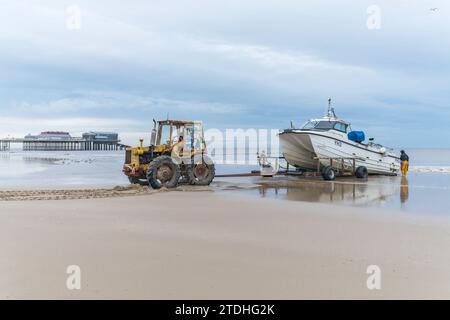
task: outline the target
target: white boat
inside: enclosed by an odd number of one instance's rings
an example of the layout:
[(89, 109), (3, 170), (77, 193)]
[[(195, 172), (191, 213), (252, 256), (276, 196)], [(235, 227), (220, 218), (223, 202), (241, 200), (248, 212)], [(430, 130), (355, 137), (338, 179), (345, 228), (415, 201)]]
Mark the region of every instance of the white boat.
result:
[(303, 170), (317, 170), (319, 166), (323, 170), (327, 167), (331, 167), (335, 173), (340, 170), (353, 170), (360, 167), (369, 174), (396, 175), (400, 169), (400, 160), (393, 150), (372, 142), (364, 143), (365, 138), (363, 132), (359, 131), (352, 131), (350, 123), (337, 118), (331, 104), (330, 98), (326, 115), (322, 118), (309, 120), (301, 129), (293, 128), (283, 130), (279, 135), (281, 153), (289, 164)]

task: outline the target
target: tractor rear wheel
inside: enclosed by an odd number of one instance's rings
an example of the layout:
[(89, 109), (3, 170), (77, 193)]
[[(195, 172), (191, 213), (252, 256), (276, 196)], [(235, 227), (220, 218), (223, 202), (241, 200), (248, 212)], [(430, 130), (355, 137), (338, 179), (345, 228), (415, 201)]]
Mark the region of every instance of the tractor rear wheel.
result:
[(152, 161), (149, 166), (147, 174), (147, 179), (150, 186), (154, 189), (159, 189), (163, 187), (169, 188), (173, 188), (177, 186), (180, 178), (180, 170), (178, 165), (173, 162), (171, 157), (167, 156), (160, 156)]
[(189, 184), (194, 185), (200, 185), (205, 186), (210, 184), (213, 180), (215, 176), (215, 168), (214, 164), (210, 158), (206, 156), (200, 158), (194, 159), (194, 163), (188, 166), (187, 171), (188, 178)]

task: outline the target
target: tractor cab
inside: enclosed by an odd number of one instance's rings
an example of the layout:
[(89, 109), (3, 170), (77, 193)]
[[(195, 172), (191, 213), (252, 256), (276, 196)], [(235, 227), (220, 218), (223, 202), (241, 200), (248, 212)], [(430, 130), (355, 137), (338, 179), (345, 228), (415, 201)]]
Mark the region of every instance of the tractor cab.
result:
[(173, 147), (180, 142), (180, 138), (182, 138), (184, 142), (185, 148), (189, 149), (196, 153), (201, 152), (206, 152), (206, 145), (204, 139), (204, 135), (202, 122), (198, 121), (186, 122), (188, 121), (162, 120), (154, 123), (154, 127), (152, 131), (151, 141), (150, 142), (151, 146), (158, 146), (163, 147), (165, 151), (172, 151)]

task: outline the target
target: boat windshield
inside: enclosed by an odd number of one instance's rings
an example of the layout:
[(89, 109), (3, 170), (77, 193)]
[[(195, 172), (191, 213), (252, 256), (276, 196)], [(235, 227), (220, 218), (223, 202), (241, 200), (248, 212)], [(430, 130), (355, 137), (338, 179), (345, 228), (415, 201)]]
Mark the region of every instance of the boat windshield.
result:
[(334, 128), (336, 122), (328, 121), (319, 121), (315, 127), (315, 129), (322, 130), (329, 130)]
[(302, 128), (302, 129), (306, 129), (306, 130), (315, 128), (316, 124), (317, 126), (318, 121), (308, 121)]
[(326, 131), (329, 130), (333, 129), (344, 132), (347, 132), (347, 129), (348, 125), (344, 123), (337, 121), (325, 121), (311, 120), (306, 123), (302, 128), (304, 130), (309, 130), (313, 129)]

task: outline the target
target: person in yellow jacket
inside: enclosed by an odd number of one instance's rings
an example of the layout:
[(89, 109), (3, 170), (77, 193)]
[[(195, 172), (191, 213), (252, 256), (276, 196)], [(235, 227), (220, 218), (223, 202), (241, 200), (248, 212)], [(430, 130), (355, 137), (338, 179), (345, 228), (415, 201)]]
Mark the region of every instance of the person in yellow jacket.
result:
[(401, 159), (401, 168), (402, 176), (406, 176), (407, 173), (409, 168), (409, 157), (405, 152), (404, 150), (401, 150), (400, 161)]

